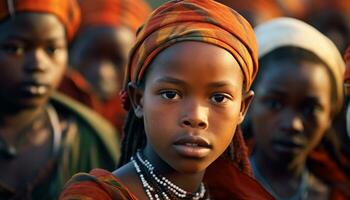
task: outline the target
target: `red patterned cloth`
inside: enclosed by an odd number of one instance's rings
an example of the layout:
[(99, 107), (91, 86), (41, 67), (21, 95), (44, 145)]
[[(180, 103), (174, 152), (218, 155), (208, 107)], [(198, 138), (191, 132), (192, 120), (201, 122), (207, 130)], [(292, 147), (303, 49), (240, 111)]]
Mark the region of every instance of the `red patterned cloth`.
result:
[(67, 183), (66, 188), (61, 194), (59, 200), (89, 200), (93, 199), (98, 200), (137, 200), (137, 198), (111, 173), (102, 169), (93, 169), (89, 174), (85, 173), (80, 173), (73, 176), (71, 180)]
[(48, 13), (53, 14), (58, 17), (65, 27), (69, 41), (72, 39), (80, 23), (80, 10), (75, 0), (7, 0), (9, 1), (2, 0), (0, 3), (0, 20), (6, 19), (7, 17), (15, 15), (19, 12), (29, 12)]
[(350, 84), (350, 47), (348, 47), (345, 53), (344, 58), (346, 64), (346, 68), (344, 77), (344, 81), (346, 84)]
[(143, 23), (147, 18), (151, 11), (147, 3), (143, 0), (87, 0), (79, 0), (79, 4), (81, 8), (82, 12), (82, 19), (81, 30), (88, 27), (99, 26), (110, 26), (114, 27), (119, 26), (125, 26), (129, 28), (133, 31), (136, 31)]

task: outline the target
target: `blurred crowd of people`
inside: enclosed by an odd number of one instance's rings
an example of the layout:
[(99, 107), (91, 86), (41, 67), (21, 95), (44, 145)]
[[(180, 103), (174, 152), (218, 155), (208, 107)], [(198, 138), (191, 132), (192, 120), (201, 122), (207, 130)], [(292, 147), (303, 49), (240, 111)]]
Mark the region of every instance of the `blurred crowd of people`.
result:
[[(350, 198), (350, 0), (184, 0), (162, 1), (163, 5), (155, 7), (145, 0), (2, 0), (0, 4), (0, 144), (0, 199), (79, 199), (181, 199), (176, 188), (184, 188), (184, 199), (268, 199), (287, 200), (325, 199), (344, 200)], [(235, 85), (233, 89), (220, 82), (206, 89), (212, 79), (226, 80), (224, 74), (230, 74)], [(178, 129), (183, 136), (173, 143), (169, 143), (170, 131)], [(209, 94), (210, 105), (200, 103), (201, 93)], [(159, 171), (171, 184), (152, 179)], [(233, 72), (218, 70), (227, 68), (229, 62)], [(231, 60), (226, 62), (224, 55), (229, 55)], [(161, 96), (161, 101), (151, 95)]]

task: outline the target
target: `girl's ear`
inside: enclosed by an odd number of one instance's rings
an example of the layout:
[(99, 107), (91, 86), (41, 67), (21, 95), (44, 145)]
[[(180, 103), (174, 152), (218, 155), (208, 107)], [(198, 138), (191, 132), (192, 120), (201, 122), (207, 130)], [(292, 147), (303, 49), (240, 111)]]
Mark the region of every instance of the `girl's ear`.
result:
[(144, 93), (143, 89), (142, 89), (138, 87), (134, 84), (133, 83), (129, 83), (128, 86), (128, 92), (129, 96), (134, 112), (136, 116), (136, 117), (141, 118), (143, 117), (143, 93)]
[(250, 105), (252, 101), (254, 96), (254, 92), (251, 90), (247, 92), (243, 95), (241, 105), (239, 120), (239, 124), (242, 123), (246, 115)]

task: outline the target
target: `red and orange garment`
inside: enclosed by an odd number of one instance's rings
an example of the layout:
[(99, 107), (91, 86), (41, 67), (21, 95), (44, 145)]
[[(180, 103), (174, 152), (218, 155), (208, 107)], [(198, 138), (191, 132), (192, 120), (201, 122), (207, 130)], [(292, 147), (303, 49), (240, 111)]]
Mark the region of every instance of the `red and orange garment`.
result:
[(69, 189), (62, 192), (60, 196), (60, 200), (68, 200), (72, 199), (81, 200), (87, 199), (110, 200), (137, 200), (137, 198), (122, 184), (120, 180), (111, 173), (105, 170), (101, 169), (95, 169), (88, 173), (79, 173), (72, 177), (71, 181), (66, 185)]
[[(344, 58), (346, 66), (344, 78), (344, 83), (349, 85), (350, 87), (350, 47), (348, 47), (344, 55)], [(345, 91), (348, 92), (350, 93), (350, 91)], [(349, 95), (348, 93), (347, 95)]]
[(107, 26), (114, 27), (125, 26), (135, 32), (144, 22), (147, 18), (151, 12), (149, 5), (143, 0), (98, 0), (100, 1), (92, 0), (80, 0), (78, 1), (82, 11), (82, 21), (80, 29), (98, 26)]
[(8, 1), (2, 0), (4, 1), (0, 1), (0, 21), (8, 18), (9, 17), (14, 16), (18, 13), (23, 12), (28, 12), (47, 13), (54, 14), (62, 23), (66, 30), (68, 40), (72, 40), (75, 33), (79, 26), (80, 22), (80, 10), (76, 2), (71, 0), (11, 0), (6, 0)]

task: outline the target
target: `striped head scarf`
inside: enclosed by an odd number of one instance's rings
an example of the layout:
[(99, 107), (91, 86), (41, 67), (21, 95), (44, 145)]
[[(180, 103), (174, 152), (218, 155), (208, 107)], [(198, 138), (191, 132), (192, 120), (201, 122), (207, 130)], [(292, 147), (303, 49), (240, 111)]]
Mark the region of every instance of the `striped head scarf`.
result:
[(113, 26), (111, 27), (125, 26), (135, 32), (139, 27), (147, 18), (151, 11), (151, 10), (147, 3), (143, 0), (83, 0), (79, 0), (79, 4), (81, 8), (82, 12), (82, 18), (81, 29), (93, 26)]
[[(225, 49), (232, 54), (239, 64), (242, 70), (245, 82), (246, 90), (248, 90), (258, 70), (257, 48), (255, 36), (253, 30), (247, 21), (235, 11), (223, 5), (212, 0), (175, 0), (167, 3), (155, 10), (139, 32), (134, 47), (131, 52), (127, 70), (126, 79), (127, 83), (132, 82), (137, 84), (142, 80), (146, 70), (156, 55), (166, 48), (176, 43), (183, 41), (195, 41), (207, 43), (215, 45)], [(124, 94), (127, 88), (126, 84)]]
[(329, 70), (334, 81), (335, 88), (333, 88), (336, 94), (335, 101), (336, 99), (335, 112), (339, 111), (342, 107), (343, 101), (343, 80), (345, 69), (345, 65), (341, 55), (336, 47), (331, 40), (330, 40), (320, 32), (311, 26), (297, 19), (282, 17), (264, 23), (256, 27), (255, 30), (259, 46), (259, 59), (276, 49), (287, 46), (298, 47), (304, 49), (313, 53), (324, 62)]
[(80, 10), (75, 0), (2, 0), (0, 3), (0, 21), (7, 19), (8, 17), (12, 17), (21, 12), (29, 12), (48, 13), (53, 14), (61, 21), (64, 26), (66, 30), (68, 40), (71, 41), (79, 25), (80, 21)]

